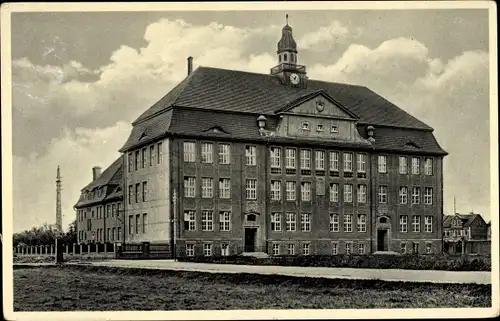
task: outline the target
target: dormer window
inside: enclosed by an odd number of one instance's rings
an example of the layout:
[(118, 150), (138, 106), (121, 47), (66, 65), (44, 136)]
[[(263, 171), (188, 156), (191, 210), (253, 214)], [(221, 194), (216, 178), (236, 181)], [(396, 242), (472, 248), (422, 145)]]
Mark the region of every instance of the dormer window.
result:
[(310, 130), (309, 123), (307, 122), (303, 122), (302, 125), (302, 130)]
[(338, 126), (334, 125), (332, 125), (331, 128), (331, 133), (338, 133)]
[(324, 130), (324, 126), (322, 124), (318, 124), (317, 127), (317, 132), (323, 132)]

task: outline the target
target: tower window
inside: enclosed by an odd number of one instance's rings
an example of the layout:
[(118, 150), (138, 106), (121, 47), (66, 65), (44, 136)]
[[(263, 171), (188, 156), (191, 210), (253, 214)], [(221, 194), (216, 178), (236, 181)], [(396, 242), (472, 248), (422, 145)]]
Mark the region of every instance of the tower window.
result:
[(281, 63), (281, 55), (278, 56), (279, 59), (279, 63)]
[(287, 62), (287, 55), (285, 52), (284, 57), (284, 62)]

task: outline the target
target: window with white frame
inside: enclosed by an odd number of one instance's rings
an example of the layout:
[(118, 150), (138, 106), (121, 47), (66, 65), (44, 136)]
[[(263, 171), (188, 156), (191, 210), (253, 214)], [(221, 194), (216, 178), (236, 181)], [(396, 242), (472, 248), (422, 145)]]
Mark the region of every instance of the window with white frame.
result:
[(352, 221), (353, 215), (351, 214), (344, 214), (344, 232), (352, 232)]
[(418, 254), (419, 252), (419, 243), (417, 242), (413, 242), (413, 253)]
[(358, 153), (357, 156), (357, 172), (366, 172), (366, 154), (362, 153)]
[(161, 164), (163, 161), (163, 151), (162, 142), (161, 142), (157, 144), (157, 160), (158, 164)]
[(305, 130), (310, 130), (310, 127), (308, 122), (303, 122), (302, 125), (302, 129)]
[(150, 148), (150, 166), (152, 166), (156, 164), (156, 158), (155, 145), (151, 145)]
[(184, 212), (184, 229), (190, 231), (195, 231), (196, 229), (196, 218), (195, 211), (193, 210), (188, 210)]
[(431, 187), (425, 187), (424, 194), (424, 204), (427, 205), (432, 205), (433, 201), (433, 188)]
[(184, 162), (195, 162), (195, 142), (184, 142), (183, 144), (184, 158)]
[(403, 242), (401, 242), (400, 245), (400, 253), (402, 254), (406, 254), (407, 252), (407, 243)]
[(420, 232), (421, 223), (420, 216), (418, 216), (414, 215), (412, 218), (412, 232)]
[(271, 214), (271, 230), (274, 231), (281, 231), (281, 213), (278, 213), (276, 212)]
[(286, 168), (292, 169), (296, 168), (296, 149), (294, 148), (286, 148), (285, 151), (286, 164)]
[(192, 198), (195, 197), (195, 185), (196, 181), (195, 177), (185, 177), (184, 180), (184, 197)]
[(339, 152), (335, 151), (332, 151), (328, 154), (330, 154), (330, 171), (339, 171)]
[(300, 151), (301, 161), (300, 168), (303, 169), (310, 169), (311, 167), (311, 150), (305, 149), (301, 149)]
[(361, 184), (359, 186), (358, 184), (357, 201), (359, 203), (366, 203), (367, 199), (367, 185)]
[(246, 146), (245, 149), (245, 153), (246, 165), (249, 166), (255, 166), (256, 164), (256, 146)]
[(358, 232), (366, 232), (367, 228), (366, 230), (367, 225), (366, 218), (367, 217), (366, 214), (358, 214), (357, 224), (357, 228)]
[(332, 255), (337, 255), (338, 253), (338, 243), (332, 243)]
[(219, 144), (219, 164), (230, 164), (230, 145), (228, 144)]
[(311, 231), (311, 214), (309, 213), (301, 213), (301, 231), (303, 232), (307, 232)]
[(431, 158), (425, 158), (424, 165), (424, 169), (425, 175), (429, 175), (427, 176), (433, 175), (433, 159)]
[(339, 184), (337, 183), (331, 183), (330, 186), (330, 202), (339, 202)]
[(318, 170), (325, 170), (325, 151), (315, 151), (315, 169)]
[(201, 162), (204, 163), (212, 163), (213, 161), (213, 144), (211, 143), (202, 143), (201, 148)]
[(202, 198), (213, 198), (213, 178), (202, 178)]
[(324, 126), (321, 124), (317, 124), (317, 132), (323, 132), (324, 130)]
[(133, 170), (133, 153), (128, 153), (128, 158), (127, 156), (128, 162), (128, 172), (132, 172)]
[(407, 232), (408, 230), (408, 216), (406, 215), (401, 215), (400, 218), (400, 232)]
[(340, 215), (335, 213), (330, 213), (330, 222), (329, 226), (330, 228), (330, 232), (339, 232), (340, 230)]
[(280, 247), (278, 243), (273, 243), (272, 246), (272, 254), (276, 256), (276, 255), (280, 255)]
[(286, 231), (296, 231), (296, 213), (292, 212), (287, 212), (286, 215)]
[(433, 223), (432, 221), (433, 217), (431, 216), (425, 216), (424, 227), (424, 231), (430, 233), (432, 232), (432, 227)]
[(282, 167), (281, 166), (281, 148), (277, 147), (271, 147), (270, 150), (270, 159), (271, 167), (278, 168)]
[(351, 184), (345, 184), (344, 187), (344, 203), (352, 203), (352, 199), (353, 185)]
[(311, 201), (311, 183), (309, 182), (302, 182), (301, 185), (301, 200), (304, 201)]
[(204, 243), (203, 246), (203, 250), (204, 256), (212, 256), (212, 244), (208, 243)]
[(400, 156), (399, 159), (399, 173), (402, 174), (407, 174), (407, 157), (405, 156)]
[(412, 157), (412, 174), (416, 175), (420, 174), (420, 158), (416, 157)]
[(400, 186), (399, 195), (400, 200), (400, 204), (407, 204), (408, 200), (408, 187), (406, 186)]
[(286, 200), (289, 201), (295, 201), (296, 199), (296, 182), (292, 181), (287, 181), (286, 184)]
[(231, 212), (229, 211), (220, 211), (219, 216), (219, 230), (222, 231), (230, 231), (231, 229)]
[(257, 180), (255, 179), (247, 179), (246, 182), (246, 199), (253, 200), (255, 200), (257, 197)]
[(352, 158), (353, 157), (352, 153), (344, 153), (344, 172), (351, 172), (353, 171), (353, 167)]
[(224, 256), (229, 256), (229, 244), (226, 243), (222, 243), (221, 246), (221, 255)]
[(271, 199), (274, 200), (280, 200), (281, 198), (281, 181), (277, 180), (272, 180), (271, 183)]
[(201, 212), (202, 216), (202, 221), (201, 223), (202, 227), (202, 231), (213, 231), (213, 211), (209, 210), (204, 210)]
[(194, 255), (194, 244), (188, 244), (190, 243), (186, 244), (186, 256), (191, 257), (195, 256)]
[(432, 243), (426, 243), (426, 254), (432, 254)]
[(331, 128), (331, 133), (338, 133), (338, 126), (334, 125), (332, 125)]
[(385, 185), (380, 185), (378, 189), (378, 202), (381, 204), (386, 204), (387, 202), (387, 186)]
[(345, 254), (350, 255), (352, 252), (352, 243), (350, 242), (346, 242), (345, 245)]
[(365, 254), (365, 244), (363, 243), (359, 243), (358, 246), (358, 254), (362, 255)]
[(303, 243), (302, 246), (302, 254), (305, 255), (309, 255), (310, 253), (310, 243)]
[(288, 245), (288, 255), (295, 255), (295, 244), (291, 243), (289, 244)]
[(378, 172), (381, 173), (387, 173), (387, 156), (385, 155), (379, 155), (378, 158)]
[(231, 195), (231, 188), (230, 179), (228, 178), (221, 178), (223, 179), (219, 179), (219, 195), (221, 199), (229, 199)]
[(412, 187), (412, 204), (419, 204), (420, 202), (420, 187)]

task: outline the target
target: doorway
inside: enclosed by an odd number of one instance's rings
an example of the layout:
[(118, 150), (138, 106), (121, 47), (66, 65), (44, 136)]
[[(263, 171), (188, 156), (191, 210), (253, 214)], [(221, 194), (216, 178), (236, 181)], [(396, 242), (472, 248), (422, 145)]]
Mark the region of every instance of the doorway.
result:
[(385, 230), (377, 230), (377, 251), (387, 251), (389, 250), (388, 237), (388, 230), (384, 229)]
[(245, 252), (255, 252), (255, 246), (256, 240), (257, 228), (245, 228), (245, 243), (244, 248), (245, 246)]

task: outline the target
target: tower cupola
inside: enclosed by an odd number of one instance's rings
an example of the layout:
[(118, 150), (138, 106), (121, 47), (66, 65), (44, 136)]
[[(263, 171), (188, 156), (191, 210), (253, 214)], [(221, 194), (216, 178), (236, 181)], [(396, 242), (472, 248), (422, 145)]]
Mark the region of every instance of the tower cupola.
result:
[(277, 51), (279, 63), (284, 63), (297, 64), (297, 45), (293, 37), (292, 32), (292, 28), (288, 24), (288, 13), (286, 16), (286, 24), (282, 30), (282, 36), (277, 45)]

